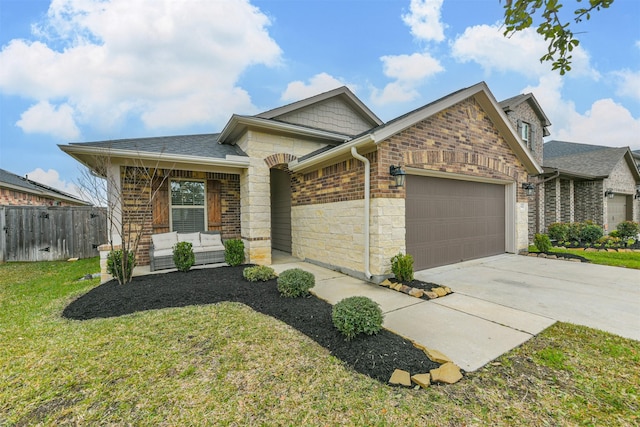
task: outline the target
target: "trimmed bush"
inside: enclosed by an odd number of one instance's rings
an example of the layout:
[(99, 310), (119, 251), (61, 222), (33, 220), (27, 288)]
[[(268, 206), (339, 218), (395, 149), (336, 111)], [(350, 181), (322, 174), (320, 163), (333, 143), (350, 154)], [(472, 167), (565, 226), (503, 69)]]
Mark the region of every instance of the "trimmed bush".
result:
[(277, 277), (275, 271), (270, 266), (264, 266), (258, 265), (256, 266), (248, 267), (243, 270), (243, 277), (247, 280), (253, 282), (262, 281), (266, 281), (271, 280)]
[(617, 225), (617, 229), (618, 235), (621, 239), (621, 240), (626, 241), (630, 239), (636, 240), (639, 232), (640, 234), (640, 224), (636, 222), (630, 221), (624, 221)]
[(225, 262), (231, 266), (235, 266), (239, 265), (243, 263), (245, 258), (244, 249), (244, 242), (240, 239), (229, 239), (224, 242), (225, 250)]
[(575, 222), (570, 224), (569, 224), (567, 232), (567, 240), (572, 242), (576, 242), (577, 243), (581, 241), (581, 235), (582, 223)]
[(299, 297), (308, 295), (310, 290), (315, 284), (315, 279), (314, 275), (299, 268), (287, 270), (279, 275), (277, 282), (277, 288), (281, 295), (287, 297)]
[(534, 244), (538, 250), (540, 252), (548, 253), (551, 249), (551, 242), (548, 235), (539, 233), (534, 236)]
[(379, 305), (367, 297), (361, 296), (354, 296), (342, 300), (333, 306), (332, 313), (332, 320), (335, 327), (349, 340), (360, 334), (374, 335), (381, 330), (383, 321), (383, 314)]
[(135, 265), (135, 255), (132, 251), (128, 251), (128, 261), (124, 267), (123, 264), (123, 250), (111, 250), (107, 256), (107, 272), (117, 279), (120, 284), (128, 283), (131, 279)]
[(580, 242), (592, 244), (596, 242), (600, 238), (604, 235), (602, 227), (592, 223), (584, 223), (581, 228), (580, 233)]
[(553, 223), (548, 226), (547, 233), (550, 239), (558, 242), (567, 240), (569, 227), (567, 223)]
[(414, 261), (412, 256), (408, 254), (404, 255), (400, 253), (391, 258), (392, 270), (395, 277), (398, 281), (405, 282), (409, 282), (414, 279), (413, 264)]
[(178, 242), (173, 248), (173, 257), (174, 263), (179, 271), (185, 272), (189, 271), (195, 262), (195, 255), (193, 251), (192, 243), (188, 242)]

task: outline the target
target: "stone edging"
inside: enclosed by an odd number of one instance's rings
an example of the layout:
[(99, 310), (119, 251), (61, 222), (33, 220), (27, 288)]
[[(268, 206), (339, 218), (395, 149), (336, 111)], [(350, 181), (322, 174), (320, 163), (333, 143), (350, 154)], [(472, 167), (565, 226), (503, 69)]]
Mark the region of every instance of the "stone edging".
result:
[(390, 289), (395, 290), (414, 297), (419, 298), (433, 299), (445, 296), (453, 292), (450, 288), (444, 286), (432, 288), (431, 291), (425, 291), (425, 290), (404, 285), (400, 283), (391, 282), (388, 278), (379, 284), (381, 286), (387, 287)]

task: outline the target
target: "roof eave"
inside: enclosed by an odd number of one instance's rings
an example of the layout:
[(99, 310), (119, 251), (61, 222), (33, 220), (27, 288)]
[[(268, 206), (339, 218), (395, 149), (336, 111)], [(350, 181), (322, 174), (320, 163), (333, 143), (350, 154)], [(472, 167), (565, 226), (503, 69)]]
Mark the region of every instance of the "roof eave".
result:
[(296, 135), (334, 142), (343, 142), (351, 138), (349, 135), (315, 129), (297, 125), (257, 117), (237, 115), (234, 114), (222, 131), (219, 137), (219, 143), (234, 143), (247, 129), (252, 128), (278, 132), (287, 134)]

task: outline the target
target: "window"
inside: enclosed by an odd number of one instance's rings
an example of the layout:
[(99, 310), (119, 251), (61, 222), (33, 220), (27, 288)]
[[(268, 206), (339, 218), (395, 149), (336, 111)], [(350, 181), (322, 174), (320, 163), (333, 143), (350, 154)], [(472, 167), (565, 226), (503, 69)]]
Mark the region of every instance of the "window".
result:
[(531, 146), (530, 137), (530, 126), (528, 123), (522, 122), (521, 127), (521, 137), (522, 139), (530, 149)]
[(205, 231), (206, 209), (205, 198), (205, 182), (199, 181), (173, 180), (170, 182), (171, 194), (170, 200), (171, 204), (171, 230), (179, 232), (192, 232)]

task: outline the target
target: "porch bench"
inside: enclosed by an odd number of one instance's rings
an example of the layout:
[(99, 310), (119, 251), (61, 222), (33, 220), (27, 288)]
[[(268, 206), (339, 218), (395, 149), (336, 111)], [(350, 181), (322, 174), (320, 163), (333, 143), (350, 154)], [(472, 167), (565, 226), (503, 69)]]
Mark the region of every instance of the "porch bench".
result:
[(192, 244), (195, 260), (194, 265), (201, 265), (225, 262), (225, 249), (219, 231), (210, 231), (206, 232), (182, 233), (174, 232), (155, 234), (151, 236), (152, 240), (149, 252), (150, 262), (150, 271), (172, 268), (176, 268), (173, 258), (173, 248), (179, 242), (188, 242)]

